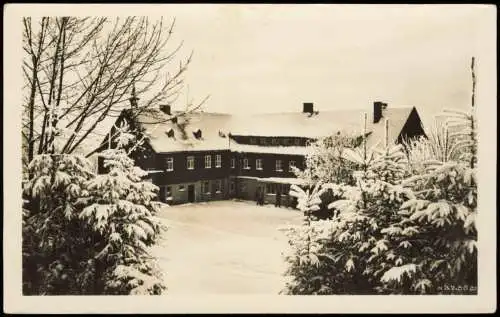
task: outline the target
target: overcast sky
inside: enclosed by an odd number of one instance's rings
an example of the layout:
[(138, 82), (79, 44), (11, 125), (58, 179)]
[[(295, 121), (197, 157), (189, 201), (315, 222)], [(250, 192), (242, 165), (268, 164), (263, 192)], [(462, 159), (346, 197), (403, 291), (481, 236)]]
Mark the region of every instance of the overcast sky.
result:
[(211, 5), (166, 5), (165, 18), (176, 17), (175, 41), (184, 40), (184, 54), (193, 48), (195, 57), (187, 74), (190, 98), (200, 99), (210, 93), (210, 98), (205, 107), (206, 111), (239, 113), (254, 112), (301, 111), (302, 102), (313, 102), (318, 110), (370, 106), (376, 99), (399, 105), (413, 105), (427, 113), (443, 107), (465, 107), (469, 106), (471, 89), (470, 58), (477, 53), (478, 27), (481, 16), (469, 7), (407, 6), (303, 5)]

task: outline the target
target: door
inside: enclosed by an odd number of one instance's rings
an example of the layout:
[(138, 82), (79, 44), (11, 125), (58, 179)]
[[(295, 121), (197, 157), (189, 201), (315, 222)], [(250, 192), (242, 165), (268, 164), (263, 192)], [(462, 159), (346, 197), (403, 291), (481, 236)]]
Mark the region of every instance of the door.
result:
[(195, 200), (195, 190), (194, 185), (188, 185), (188, 201), (190, 202), (194, 202)]

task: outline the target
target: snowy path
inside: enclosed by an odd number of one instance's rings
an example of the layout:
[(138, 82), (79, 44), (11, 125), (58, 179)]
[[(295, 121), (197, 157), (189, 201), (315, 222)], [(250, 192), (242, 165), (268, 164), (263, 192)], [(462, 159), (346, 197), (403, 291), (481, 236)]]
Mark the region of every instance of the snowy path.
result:
[(277, 294), (284, 286), (282, 274), (284, 269), (281, 251), (287, 246), (286, 237), (276, 229), (283, 225), (300, 222), (300, 211), (269, 206), (257, 206), (250, 202), (221, 201), (215, 202), (168, 207), (159, 215), (170, 228), (153, 252), (158, 258), (165, 274), (165, 278), (168, 289), (167, 294)]

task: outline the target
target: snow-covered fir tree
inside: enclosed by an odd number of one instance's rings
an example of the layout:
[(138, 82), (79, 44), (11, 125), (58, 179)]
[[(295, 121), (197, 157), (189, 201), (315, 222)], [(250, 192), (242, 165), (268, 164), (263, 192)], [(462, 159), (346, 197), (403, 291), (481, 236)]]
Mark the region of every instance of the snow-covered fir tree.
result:
[(287, 231), (290, 249), (285, 258), (288, 264), (287, 274), (290, 279), (283, 292), (290, 294), (431, 294), (446, 293), (445, 283), (477, 287), (477, 231), (475, 227), (477, 192), (477, 183), (475, 179), (477, 138), (475, 133), (474, 114), (454, 111), (451, 116), (447, 111), (446, 128), (455, 127), (454, 133), (445, 129), (446, 136), (440, 135), (438, 139), (449, 138), (447, 146), (453, 150), (454, 156), (443, 156), (443, 151), (436, 151), (442, 144), (431, 144), (435, 139), (424, 139), (415, 141), (408, 147), (387, 145), (382, 150), (368, 149), (364, 146), (354, 149), (345, 149), (343, 156), (359, 167), (351, 172), (356, 180), (355, 184), (336, 183), (318, 184), (321, 188), (311, 192), (293, 189), (306, 216), (320, 207), (317, 193), (331, 190), (338, 199), (328, 206), (337, 211), (331, 219), (321, 220), (310, 218), (300, 226), (289, 227)]
[(154, 258), (149, 255), (149, 248), (156, 242), (164, 227), (155, 216), (162, 204), (155, 200), (158, 189), (155, 185), (143, 180), (146, 172), (135, 166), (126, 149), (137, 144), (132, 133), (126, 132), (126, 127), (117, 137), (117, 147), (103, 152), (104, 163), (110, 172), (96, 176), (89, 161), (81, 156), (65, 154), (45, 154), (36, 156), (29, 166), (29, 173), (33, 176), (25, 183), (24, 193), (27, 203), (23, 217), (23, 281), (25, 294), (159, 294), (166, 289)]

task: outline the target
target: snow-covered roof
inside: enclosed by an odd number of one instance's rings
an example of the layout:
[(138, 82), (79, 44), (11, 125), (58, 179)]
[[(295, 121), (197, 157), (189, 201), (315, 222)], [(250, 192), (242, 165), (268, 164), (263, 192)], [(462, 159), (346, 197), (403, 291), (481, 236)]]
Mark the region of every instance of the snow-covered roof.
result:
[[(367, 142), (369, 146), (384, 141), (384, 134), (385, 118), (389, 118), (389, 142), (394, 142), (397, 138), (414, 107), (393, 107), (389, 106), (383, 113), (383, 118), (377, 123), (373, 123), (373, 114), (372, 110), (360, 109), (329, 111), (321, 111), (312, 115), (300, 112), (282, 113), (272, 113), (252, 115), (234, 115), (218, 113), (194, 112), (187, 114), (184, 119), (178, 120), (179, 125), (168, 120), (182, 113), (175, 110), (170, 116), (159, 110), (153, 111), (139, 116), (138, 120), (146, 130), (151, 145), (156, 152), (201, 151), (216, 150), (229, 150), (243, 152), (289, 154), (305, 155), (307, 148), (300, 146), (267, 146), (240, 144), (233, 139), (229, 140), (228, 134), (245, 136), (294, 137), (317, 138), (336, 134), (338, 132), (361, 135), (364, 113), (367, 113), (367, 131), (369, 135)], [(201, 129), (201, 138), (197, 139), (193, 133), (196, 129)], [(166, 134), (171, 128), (174, 132), (172, 137)], [(184, 122), (185, 128), (181, 129)]]
[(231, 133), (235, 135), (258, 136), (297, 137), (317, 138), (336, 134), (338, 132), (356, 133), (361, 135), (363, 124), (363, 115), (367, 112), (367, 131), (378, 137), (380, 130), (382, 137), (384, 134), (384, 118), (389, 118), (390, 134), (390, 138), (395, 139), (399, 134), (410, 114), (413, 107), (389, 107), (383, 111), (383, 118), (377, 123), (373, 123), (373, 114), (372, 110), (362, 109), (356, 109), (329, 111), (320, 111), (316, 114), (311, 115), (302, 112), (274, 113), (241, 116), (235, 116), (231, 121)]
[[(181, 112), (172, 112), (172, 116), (158, 110), (142, 114), (138, 118), (138, 122), (147, 130), (145, 132), (149, 139), (149, 143), (156, 152), (202, 151), (209, 150), (229, 150), (229, 142), (228, 137), (223, 137), (219, 135), (219, 130), (225, 127), (231, 118), (228, 114), (197, 112), (193, 112), (186, 115), (185, 119), (179, 120), (177, 124), (170, 121), (171, 118), (181, 114)], [(194, 134), (199, 129), (201, 132), (201, 138), (196, 138)], [(166, 133), (171, 129), (174, 132), (172, 138)], [(184, 130), (181, 126), (186, 123)]]

